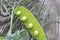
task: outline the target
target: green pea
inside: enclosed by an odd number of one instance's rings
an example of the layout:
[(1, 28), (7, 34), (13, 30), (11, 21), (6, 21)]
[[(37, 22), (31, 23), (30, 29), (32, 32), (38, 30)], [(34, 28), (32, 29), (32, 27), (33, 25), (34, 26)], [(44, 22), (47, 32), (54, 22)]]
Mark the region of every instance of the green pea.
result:
[(17, 11), (16, 14), (19, 15), (21, 14), (21, 11)]
[(29, 29), (31, 29), (33, 26), (32, 22), (31, 24), (30, 22), (27, 27)]
[[(35, 37), (37, 40), (48, 40), (46, 39), (46, 36), (42, 27), (38, 22), (36, 19), (33, 15), (32, 12), (30, 12), (28, 9), (22, 6), (19, 6), (14, 9), (14, 12), (23, 23), (29, 31), (33, 37)], [(18, 12), (18, 14), (16, 12)], [(21, 12), (21, 14), (19, 14)], [(17, 11), (20, 11), (20, 12)], [(23, 17), (23, 18), (22, 18)], [(22, 18), (22, 19), (21, 18)]]
[(25, 21), (26, 21), (27, 17), (25, 16), (24, 16), (20, 18), (20, 20)]

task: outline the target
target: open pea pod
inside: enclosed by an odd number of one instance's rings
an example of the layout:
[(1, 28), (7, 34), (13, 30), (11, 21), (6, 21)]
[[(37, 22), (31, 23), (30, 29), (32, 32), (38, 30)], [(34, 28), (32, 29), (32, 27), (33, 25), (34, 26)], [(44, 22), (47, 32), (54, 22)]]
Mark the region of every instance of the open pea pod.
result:
[(42, 27), (38, 22), (31, 12), (26, 8), (22, 6), (19, 6), (15, 8), (14, 11), (14, 12), (18, 17), (24, 24), (27, 29), (28, 29), (32, 36), (38, 40), (47, 40), (43, 29)]

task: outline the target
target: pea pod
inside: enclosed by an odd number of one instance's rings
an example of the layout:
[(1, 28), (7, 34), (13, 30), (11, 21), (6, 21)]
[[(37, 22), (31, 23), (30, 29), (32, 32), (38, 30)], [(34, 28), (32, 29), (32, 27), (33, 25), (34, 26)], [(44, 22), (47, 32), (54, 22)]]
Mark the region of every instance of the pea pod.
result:
[(23, 23), (27, 29), (28, 29), (32, 36), (38, 40), (47, 40), (43, 29), (42, 26), (41, 26), (33, 15), (32, 12), (31, 12), (26, 8), (22, 6), (19, 6), (15, 8), (14, 11), (14, 12)]
[(3, 37), (0, 37), (0, 40), (3, 40)]

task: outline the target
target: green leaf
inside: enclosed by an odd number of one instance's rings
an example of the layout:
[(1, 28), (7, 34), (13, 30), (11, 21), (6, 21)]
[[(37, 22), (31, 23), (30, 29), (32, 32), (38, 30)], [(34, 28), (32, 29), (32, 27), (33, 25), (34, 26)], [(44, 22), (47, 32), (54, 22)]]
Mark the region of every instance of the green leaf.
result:
[(5, 40), (29, 40), (29, 35), (27, 31), (25, 30), (20, 30), (22, 31), (17, 30), (14, 34), (11, 34), (10, 30), (7, 35), (4, 39)]

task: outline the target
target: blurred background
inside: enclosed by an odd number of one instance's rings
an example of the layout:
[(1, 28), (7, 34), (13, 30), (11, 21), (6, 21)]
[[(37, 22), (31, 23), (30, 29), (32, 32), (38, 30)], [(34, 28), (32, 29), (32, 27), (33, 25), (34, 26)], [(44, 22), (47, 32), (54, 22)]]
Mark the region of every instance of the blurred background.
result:
[[(12, 13), (13, 9), (12, 11), (13, 6), (14, 8), (18, 6), (19, 5), (25, 6), (27, 8), (32, 12), (35, 17), (42, 26), (42, 28), (43, 28), (47, 38), (47, 40), (60, 40), (60, 0), (0, 0), (0, 34), (1, 36), (5, 36), (8, 31), (10, 27), (10, 16), (8, 16)], [(12, 32), (13, 34), (16, 30), (20, 29), (18, 30), (25, 29), (23, 26), (24, 26), (21, 21), (17, 18), (18, 17), (14, 15), (13, 22), (13, 28)], [(32, 37), (30, 33), (30, 40), (34, 40), (36, 39)]]

